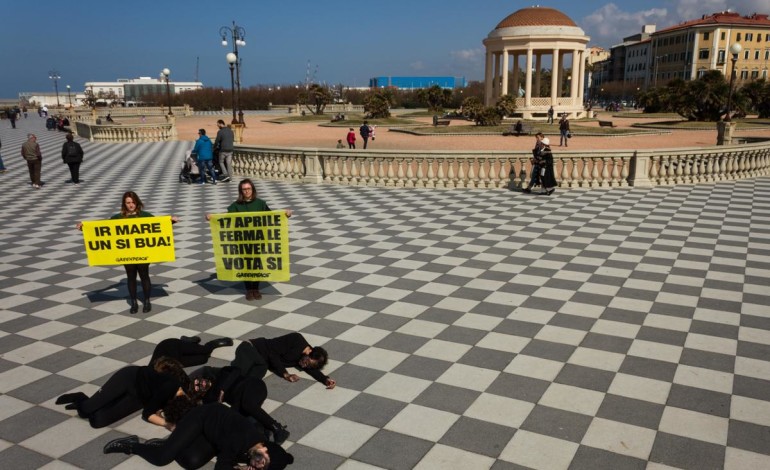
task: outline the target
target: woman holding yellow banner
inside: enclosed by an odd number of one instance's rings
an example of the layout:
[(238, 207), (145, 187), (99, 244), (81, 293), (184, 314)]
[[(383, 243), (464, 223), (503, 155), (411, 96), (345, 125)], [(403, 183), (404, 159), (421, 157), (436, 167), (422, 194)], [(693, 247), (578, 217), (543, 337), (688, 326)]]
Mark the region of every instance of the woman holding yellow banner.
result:
[[(147, 313), (151, 311), (150, 295), (151, 293), (151, 284), (149, 274), (149, 263), (140, 263), (136, 264), (123, 264), (127, 275), (127, 285), (131, 301), (130, 313), (134, 314), (138, 312), (137, 290), (137, 274), (141, 280), (144, 299), (143, 312)], [(143, 210), (144, 206), (141, 200), (136, 193), (132, 191), (128, 191), (123, 194), (120, 212), (112, 216), (111, 219), (119, 219), (139, 217), (153, 217), (153, 214)], [(177, 223), (180, 219), (175, 216), (171, 216), (172, 223)], [(75, 226), (81, 231), (83, 226), (82, 222)]]
[[(249, 179), (244, 179), (239, 184), (239, 198), (226, 208), (228, 213), (263, 212), (272, 211), (264, 200), (257, 198), (257, 192), (254, 183)], [(246, 300), (258, 300), (262, 298), (259, 288), (259, 281), (245, 281)], [(286, 208), (285, 213), (287, 218), (292, 216), (293, 211)], [(206, 214), (206, 220), (211, 220), (211, 214)]]

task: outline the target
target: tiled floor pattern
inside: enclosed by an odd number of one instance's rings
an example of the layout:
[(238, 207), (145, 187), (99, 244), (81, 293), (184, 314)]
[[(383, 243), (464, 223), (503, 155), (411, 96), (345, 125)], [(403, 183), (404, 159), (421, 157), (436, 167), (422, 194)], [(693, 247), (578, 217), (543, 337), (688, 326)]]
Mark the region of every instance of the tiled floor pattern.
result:
[[(58, 156), (64, 135), (45, 132), (42, 119), (30, 118), (13, 131), (0, 122), (3, 158), (10, 171), (0, 177), (0, 206), (2, 210), (0, 282), (0, 468), (149, 468), (138, 458), (100, 453), (108, 439), (134, 432), (147, 439), (166, 433), (134, 417), (99, 431), (52, 402), (59, 394), (74, 390), (92, 392), (125, 363), (144, 363), (158, 340), (183, 334), (244, 339), (299, 331), (332, 353), (328, 372), (339, 384), (332, 392), (306, 377), (293, 385), (270, 375), (267, 409), (291, 429), (289, 447), (299, 469), (481, 469), (770, 468), (770, 179), (648, 189), (561, 190), (549, 198), (495, 190), (432, 191), (258, 182), (259, 194), (274, 208), (291, 207), (291, 282), (269, 285), (261, 302), (244, 301), (239, 284), (216, 281), (205, 212), (221, 211), (236, 197), (236, 183), (200, 186), (179, 184), (177, 178), (188, 143), (84, 144), (83, 184), (75, 188)], [(141, 195), (149, 212), (181, 216), (175, 230), (177, 262), (151, 266), (155, 300), (152, 314), (129, 315), (123, 267), (88, 267), (76, 222), (117, 213), (122, 192), (131, 189)], [(38, 133), (43, 151), (43, 190), (32, 190), (18, 149), (29, 129)], [(214, 364), (226, 364), (235, 348), (217, 349)]]

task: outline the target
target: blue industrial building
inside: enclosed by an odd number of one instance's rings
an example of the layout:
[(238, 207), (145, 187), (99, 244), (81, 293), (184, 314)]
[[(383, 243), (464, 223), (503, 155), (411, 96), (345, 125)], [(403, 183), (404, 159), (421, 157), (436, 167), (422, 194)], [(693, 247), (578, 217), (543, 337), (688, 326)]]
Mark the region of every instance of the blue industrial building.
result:
[(463, 88), (467, 86), (465, 77), (434, 76), (430, 77), (388, 76), (370, 78), (369, 84), (370, 88), (385, 88), (390, 87), (400, 89), (413, 89), (428, 88), (436, 85), (448, 89)]

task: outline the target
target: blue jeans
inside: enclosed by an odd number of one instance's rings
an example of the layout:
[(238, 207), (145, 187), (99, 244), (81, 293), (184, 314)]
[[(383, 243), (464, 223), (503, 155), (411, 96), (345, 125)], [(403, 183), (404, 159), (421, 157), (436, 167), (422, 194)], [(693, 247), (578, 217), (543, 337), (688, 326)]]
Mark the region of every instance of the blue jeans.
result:
[(214, 170), (213, 165), (213, 160), (198, 160), (197, 165), (199, 169), (201, 181), (199, 183), (204, 184), (206, 180), (206, 175), (205, 171), (207, 168), (215, 185), (217, 181), (217, 177)]
[(560, 133), (560, 146), (563, 145), (568, 146), (568, 139), (567, 135), (569, 131), (567, 130), (561, 130)]

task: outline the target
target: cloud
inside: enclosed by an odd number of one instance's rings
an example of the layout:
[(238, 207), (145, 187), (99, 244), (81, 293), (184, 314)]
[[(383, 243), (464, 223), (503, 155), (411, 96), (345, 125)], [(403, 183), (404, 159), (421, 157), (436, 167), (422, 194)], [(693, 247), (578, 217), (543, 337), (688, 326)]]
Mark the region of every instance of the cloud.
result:
[(484, 50), (479, 48), (474, 49), (466, 49), (460, 50), (450, 51), (450, 56), (457, 62), (471, 62), (475, 63), (479, 62), (484, 55)]
[(421, 61), (416, 61), (409, 64), (412, 70), (416, 71), (420, 71), (425, 69), (425, 64)]
[(615, 3), (608, 3), (584, 18), (580, 23), (586, 34), (590, 36), (592, 44), (597, 44), (607, 47), (621, 42), (623, 38), (640, 32), (643, 25), (650, 24), (657, 24), (659, 29), (663, 24), (668, 24), (670, 21), (668, 8), (654, 8), (633, 12), (622, 11)]
[(641, 32), (641, 26), (648, 24), (654, 24), (658, 30), (675, 25), (684, 21), (694, 20), (706, 15), (730, 9), (743, 15), (749, 15), (756, 12), (770, 14), (770, 5), (767, 0), (733, 0), (729, 1), (721, 0), (666, 0), (663, 7), (634, 11), (624, 11), (614, 3), (608, 3), (582, 19), (579, 23), (585, 33), (591, 37), (591, 44), (597, 44), (606, 47), (621, 43), (622, 38)]

